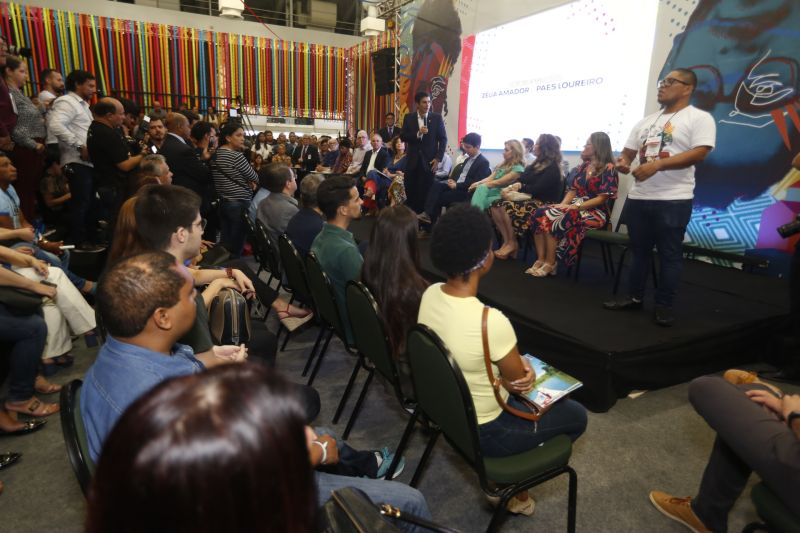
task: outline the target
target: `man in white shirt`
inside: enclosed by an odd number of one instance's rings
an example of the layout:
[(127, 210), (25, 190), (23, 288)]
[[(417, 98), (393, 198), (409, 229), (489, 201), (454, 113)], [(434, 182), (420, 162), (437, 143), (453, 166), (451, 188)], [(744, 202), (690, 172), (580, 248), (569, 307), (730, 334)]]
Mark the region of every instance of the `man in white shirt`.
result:
[(71, 195), (69, 242), (80, 245), (92, 240), (94, 236), (86, 229), (93, 229), (97, 217), (92, 214), (97, 211), (91, 208), (95, 192), (93, 185), (93, 171), (86, 142), (89, 127), (94, 120), (88, 102), (96, 92), (95, 76), (90, 72), (76, 69), (68, 75), (66, 81), (67, 94), (54, 100), (47, 115), (48, 130), (58, 142), (60, 161), (68, 178)]
[(61, 73), (53, 69), (43, 69), (40, 74), (40, 78), (42, 85), (42, 89), (38, 95), (38, 99), (40, 103), (45, 109), (49, 109), (52, 102), (59, 96), (63, 94), (65, 86)]
[(357, 133), (353, 152), (352, 161), (345, 173), (353, 175), (358, 173), (361, 168), (363, 161), (369, 147), (369, 137), (366, 131), (361, 130)]
[(695, 183), (695, 165), (703, 160), (715, 146), (716, 126), (713, 117), (708, 113), (690, 105), (690, 100), (697, 83), (696, 75), (691, 70), (679, 68), (672, 71), (658, 85), (658, 102), (663, 106), (662, 110), (642, 119), (633, 129), (617, 162), (617, 170), (628, 174), (632, 163), (638, 156), (639, 166), (633, 170), (634, 183), (628, 194), (624, 211), (633, 253), (633, 260), (629, 281), (629, 299), (605, 302), (604, 307), (610, 310), (641, 310), (653, 245), (657, 248), (660, 265), (660, 277), (656, 294), (655, 321), (660, 326), (672, 326), (674, 322), (673, 301), (681, 275), (683, 261), (682, 244), (685, 231), (691, 217)]

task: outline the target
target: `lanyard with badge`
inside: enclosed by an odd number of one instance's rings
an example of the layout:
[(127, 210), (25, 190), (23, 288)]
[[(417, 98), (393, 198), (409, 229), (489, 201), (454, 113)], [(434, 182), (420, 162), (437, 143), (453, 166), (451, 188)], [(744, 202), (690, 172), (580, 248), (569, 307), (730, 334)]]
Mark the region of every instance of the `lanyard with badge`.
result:
[(663, 110), (648, 128), (646, 137), (642, 145), (642, 149), (640, 152), (640, 163), (652, 162), (660, 157), (665, 144), (664, 133), (668, 126), (670, 126), (672, 119), (682, 110), (678, 110), (668, 119), (661, 128), (656, 125), (658, 121), (663, 115)]

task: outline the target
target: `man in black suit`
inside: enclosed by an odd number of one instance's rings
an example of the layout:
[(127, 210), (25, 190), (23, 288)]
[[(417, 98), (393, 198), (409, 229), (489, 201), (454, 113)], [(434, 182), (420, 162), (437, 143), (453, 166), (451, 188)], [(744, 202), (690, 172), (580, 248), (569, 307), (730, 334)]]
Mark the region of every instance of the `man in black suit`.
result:
[(181, 113), (169, 113), (164, 121), (168, 132), (158, 152), (165, 157), (168, 165), (173, 174), (172, 184), (183, 186), (197, 193), (201, 198), (206, 199), (211, 181), (211, 173), (209, 167), (198, 158), (193, 145), (189, 142), (189, 138), (191, 130), (188, 119)]
[(407, 166), (405, 174), (405, 184), (408, 206), (418, 213), (422, 212), (429, 189), (434, 178), (434, 173), (443, 156), (446, 146), (447, 138), (442, 116), (430, 111), (431, 99), (429, 94), (425, 92), (419, 92), (414, 96), (417, 107), (417, 112), (407, 114), (404, 118), (401, 137), (407, 146)]
[(491, 174), (489, 162), (480, 152), (481, 136), (476, 133), (469, 133), (463, 137), (461, 145), (468, 158), (454, 167), (448, 180), (436, 180), (430, 188), (425, 205), (425, 212), (419, 215), (420, 222), (432, 224), (436, 222), (442, 208), (458, 202), (466, 202), (470, 201), (469, 185), (485, 178)]
[(382, 172), (388, 165), (390, 158), (387, 148), (383, 146), (383, 142), (381, 134), (377, 132), (373, 132), (370, 139), (372, 150), (365, 154), (358, 176), (362, 182), (364, 177), (368, 175), (370, 171), (375, 170)]
[(303, 135), (301, 142), (298, 143), (291, 155), (293, 163), (300, 166), (304, 170), (310, 172), (315, 171), (320, 162), (320, 158), (318, 148), (310, 144), (310, 137), (307, 135)]
[(378, 133), (382, 136), (383, 143), (389, 143), (394, 136), (400, 134), (400, 129), (395, 127), (395, 116), (391, 111), (385, 115), (385, 127), (380, 129)]

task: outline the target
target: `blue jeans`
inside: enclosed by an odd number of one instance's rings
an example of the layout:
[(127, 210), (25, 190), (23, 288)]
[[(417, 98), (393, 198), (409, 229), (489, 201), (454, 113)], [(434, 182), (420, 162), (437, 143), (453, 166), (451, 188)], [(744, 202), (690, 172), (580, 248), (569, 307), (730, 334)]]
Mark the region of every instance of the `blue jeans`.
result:
[(13, 245), (12, 248), (26, 247), (33, 248), (34, 252), (33, 256), (37, 259), (41, 260), (52, 266), (60, 268), (80, 292), (86, 284), (86, 279), (78, 276), (70, 271), (68, 269), (70, 258), (69, 250), (64, 250), (62, 256), (58, 256), (50, 252), (44, 250), (30, 243), (24, 242), (20, 242)]
[(47, 327), (41, 315), (37, 314), (18, 316), (11, 313), (4, 305), (0, 304), (0, 341), (13, 343), (9, 356), (10, 366), (8, 402), (20, 402), (30, 399), (34, 394), (34, 386), (38, 365), (44, 349), (47, 335)]
[[(518, 417), (505, 411), (495, 419), (487, 423), (479, 425), (479, 439), (483, 455), (489, 457), (504, 457), (521, 453), (532, 449), (560, 434), (566, 434), (573, 442), (584, 433), (587, 423), (586, 409), (580, 404), (570, 399), (563, 399), (557, 402), (537, 423)], [(523, 411), (529, 411), (528, 407), (510, 395), (507, 402), (510, 406)]]
[(625, 207), (625, 221), (628, 228), (633, 258), (629, 280), (629, 291), (631, 297), (642, 300), (650, 267), (653, 247), (657, 249), (659, 259), (660, 273), (659, 282), (655, 300), (657, 306), (672, 307), (683, 266), (683, 255), (682, 244), (687, 225), (691, 217), (692, 207), (692, 200), (647, 200), (627, 199)]
[[(375, 504), (389, 503), (405, 512), (428, 520), (432, 519), (425, 497), (416, 489), (400, 482), (341, 476), (317, 471), (315, 474), (318, 492), (318, 503), (321, 508), (330, 498), (331, 492), (345, 487), (352, 487), (362, 490)], [(393, 524), (405, 531), (416, 532), (428, 531), (409, 524), (398, 521)]]
[(246, 236), (246, 228), (242, 216), (242, 212), (248, 208), (250, 202), (247, 200), (222, 200), (220, 213), (221, 231), (221, 241), (224, 247), (231, 253), (232, 257), (240, 257), (243, 248)]
[(70, 188), (71, 198), (69, 205), (70, 221), (70, 227), (69, 242), (78, 245), (92, 240), (94, 236), (89, 232), (93, 232), (96, 224), (97, 218), (93, 208), (96, 204), (94, 198), (93, 169), (85, 165), (74, 163), (67, 165), (66, 172)]

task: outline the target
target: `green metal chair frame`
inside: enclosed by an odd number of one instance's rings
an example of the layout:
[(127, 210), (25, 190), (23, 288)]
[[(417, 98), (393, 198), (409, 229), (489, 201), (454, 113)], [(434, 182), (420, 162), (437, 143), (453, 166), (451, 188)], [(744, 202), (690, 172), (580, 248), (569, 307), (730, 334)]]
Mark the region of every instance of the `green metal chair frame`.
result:
[[(315, 308), (323, 330), (328, 332), (324, 344), (316, 357), (316, 361), (309, 377), (307, 385), (311, 386), (318, 372), (330, 342), (334, 334), (340, 339), (347, 352), (358, 355), (358, 360), (365, 366), (363, 355), (357, 354), (352, 346), (348, 343), (343, 321), (336, 300), (336, 296), (331, 283), (314, 253), (310, 251), (306, 258), (306, 277)], [(345, 406), (354, 384), (358, 370), (358, 366), (351, 375), (339, 403), (333, 421), (337, 422)], [(315, 351), (312, 350), (304, 370), (304, 375), (315, 356)]]
[(255, 224), (255, 239), (258, 243), (259, 253), (259, 264), (264, 267), (269, 271), (270, 275), (266, 283), (270, 286), (273, 279), (277, 279), (280, 286), (281, 281), (281, 270), (277, 247), (270, 236), (265, 224), (260, 220), (256, 219)]
[[(313, 301), (306, 277), (305, 269), (303, 259), (287, 234), (281, 234), (278, 239), (278, 247), (279, 257), (287, 283), (288, 287), (292, 295), (289, 303), (297, 301), (314, 308)], [(280, 351), (284, 351), (292, 332), (282, 326), (278, 333), (282, 330), (286, 329), (286, 335)], [(315, 350), (319, 340), (322, 335), (318, 335)]]
[[(346, 293), (346, 304), (349, 318), (353, 333), (355, 347), (359, 354), (371, 363), (372, 367), (363, 364), (361, 360), (357, 361), (353, 373), (358, 374), (360, 368), (365, 368), (368, 374), (342, 436), (346, 440), (357, 418), (376, 370), (392, 387), (399, 402), (404, 408), (410, 404), (409, 400), (404, 397), (401, 387), (396, 363), (393, 358), (388, 336), (377, 303), (367, 287), (359, 281), (350, 281), (347, 286)], [(403, 450), (396, 450), (395, 454), (401, 454)], [(333, 422), (338, 422), (338, 416)]]
[[(407, 440), (418, 416), (422, 415), (432, 423), (432, 433), (410, 485), (416, 486), (429, 456), (440, 434), (444, 434), (446, 439), (477, 473), (482, 490), (488, 495), (498, 497), (500, 501), (486, 531), (497, 531), (506, 513), (506, 505), (513, 495), (566, 473), (569, 477), (567, 530), (571, 533), (575, 532), (577, 497), (577, 474), (568, 464), (572, 449), (571, 441), (566, 435), (560, 435), (527, 452), (500, 458), (483, 457), (479, 444), (478, 425), (472, 398), (462, 373), (440, 338), (425, 325), (417, 325), (409, 332), (407, 353), (409, 357), (417, 402), (417, 407), (408, 424), (401, 440), (401, 446)], [(498, 484), (499, 488), (490, 485), (490, 481)]]
[(68, 457), (84, 496), (88, 496), (88, 492), (95, 470), (95, 465), (91, 458), (83, 420), (80, 411), (80, 392), (82, 385), (82, 381), (78, 379), (72, 381), (63, 387), (60, 394), (60, 418)]
[(751, 492), (751, 499), (756, 509), (757, 514), (763, 522), (754, 522), (749, 524), (743, 529), (742, 533), (751, 533), (757, 531), (766, 531), (776, 533), (800, 533), (800, 517), (794, 515), (776, 495), (773, 491), (766, 486), (762, 481), (754, 486)]

